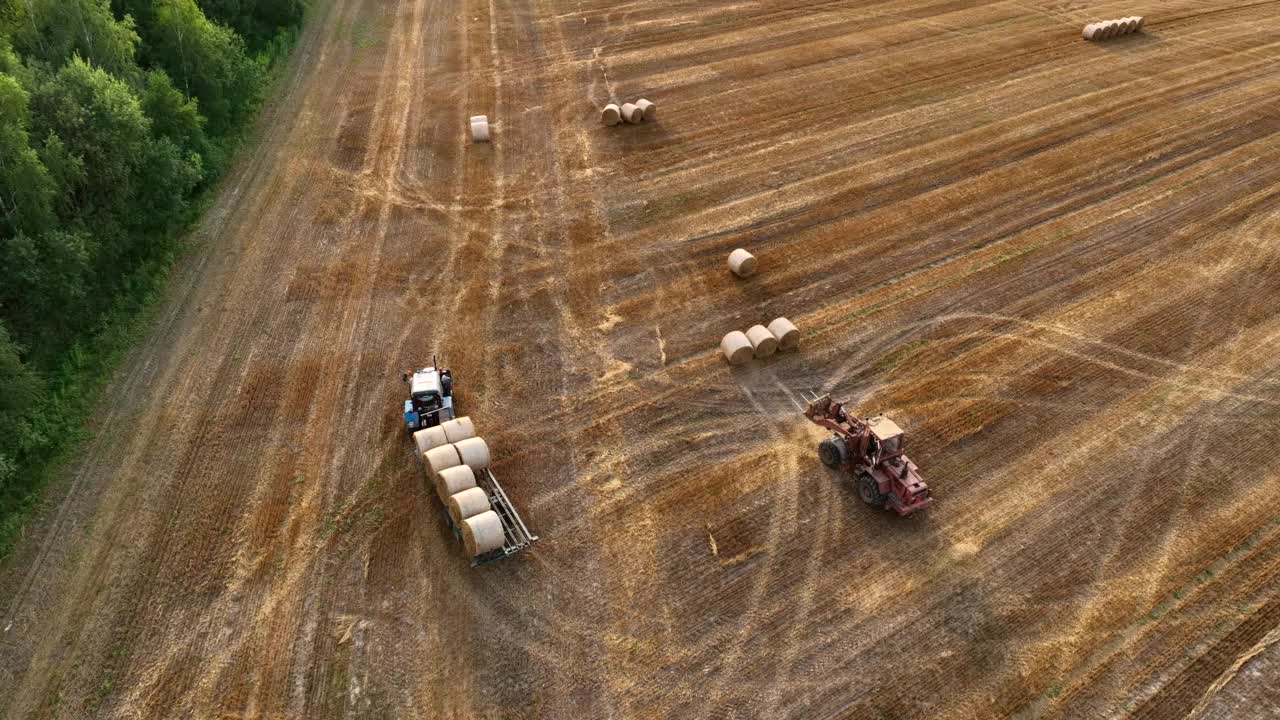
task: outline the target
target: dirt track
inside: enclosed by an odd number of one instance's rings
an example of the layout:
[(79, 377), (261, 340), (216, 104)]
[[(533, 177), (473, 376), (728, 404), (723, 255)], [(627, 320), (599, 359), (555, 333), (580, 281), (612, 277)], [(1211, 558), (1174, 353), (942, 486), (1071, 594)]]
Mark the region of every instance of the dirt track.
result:
[[(1280, 621), (1280, 213), (1280, 3), (1188, 0), (1143, 3), (1003, 2), (479, 2), (332, 0), (318, 8), (260, 142), (216, 205), (151, 337), (124, 368), (96, 422), (101, 434), (53, 494), (48, 514), (0, 573), (0, 704), (9, 717), (872, 718), (1264, 716)], [(472, 570), (446, 531), (401, 429), (399, 371), (435, 352), (456, 372), (463, 406), (493, 445), (507, 490), (543, 539), (531, 554)], [(792, 404), (807, 389), (830, 390), (902, 423), (938, 502), (923, 518), (873, 512), (815, 457), (817, 439)], [(722, 333), (786, 314), (806, 332), (804, 351), (731, 371), (713, 352)], [(659, 124), (608, 129), (595, 122), (601, 105), (643, 94), (661, 103)], [(1085, 22), (1137, 13), (1148, 16), (1147, 33), (1096, 45), (1079, 39)], [(737, 245), (761, 257), (759, 277), (734, 281), (722, 263)], [(493, 146), (464, 144), (465, 117), (483, 112), (497, 121)]]

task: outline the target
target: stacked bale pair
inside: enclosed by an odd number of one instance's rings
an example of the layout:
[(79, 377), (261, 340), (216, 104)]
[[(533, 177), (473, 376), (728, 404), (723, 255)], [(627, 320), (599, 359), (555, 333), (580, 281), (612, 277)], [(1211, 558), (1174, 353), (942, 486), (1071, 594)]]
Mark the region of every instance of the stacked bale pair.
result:
[(657, 105), (643, 98), (633, 103), (625, 103), (620, 106), (614, 103), (606, 105), (601, 114), (602, 123), (607, 126), (615, 126), (625, 122), (629, 124), (638, 124), (646, 121), (651, 122), (656, 120)]
[(768, 326), (759, 325), (753, 326), (744, 333), (740, 331), (729, 332), (722, 340), (721, 349), (728, 363), (735, 366), (744, 364), (753, 358), (767, 358), (779, 350), (790, 351), (799, 348), (800, 334), (795, 325), (785, 317), (775, 318)]
[(470, 117), (470, 122), (471, 134), (473, 142), (480, 143), (490, 142), (490, 128), (487, 116), (483, 115), (479, 115)]
[(1127, 34), (1140, 31), (1145, 23), (1145, 18), (1140, 16), (1133, 16), (1115, 20), (1105, 21), (1086, 25), (1082, 32), (1084, 39), (1092, 41), (1100, 41)]
[(477, 471), (487, 471), (491, 458), (487, 443), (475, 434), (474, 426), (468, 417), (462, 417), (415, 433), (414, 438), (437, 494), (448, 510), (455, 526), (459, 528), (468, 553), (473, 557), (504, 547), (505, 538), (501, 520), (491, 506), (487, 493), (477, 485), (476, 476)]

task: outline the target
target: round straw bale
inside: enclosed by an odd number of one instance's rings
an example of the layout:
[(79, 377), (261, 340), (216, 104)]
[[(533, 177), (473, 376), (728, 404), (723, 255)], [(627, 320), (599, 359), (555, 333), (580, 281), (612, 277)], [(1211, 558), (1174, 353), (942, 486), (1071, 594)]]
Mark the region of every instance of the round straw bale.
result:
[(472, 437), (454, 444), (461, 459), (461, 462), (474, 470), (481, 470), (489, 467), (491, 459), (489, 449), (483, 439), (478, 437)]
[(637, 124), (643, 121), (643, 115), (639, 110), (635, 104), (629, 103), (625, 103), (621, 108), (622, 117), (628, 124)]
[(445, 445), (428, 450), (423, 456), (429, 470), (429, 476), (434, 478), (441, 471), (447, 468), (454, 467), (461, 464), (461, 459), (455, 445)]
[(1145, 25), (1145, 16), (1138, 16), (1135, 18), (1137, 22), (1136, 24), (1135, 31), (1141, 31)]
[(778, 347), (778, 340), (767, 328), (762, 325), (754, 325), (746, 331), (746, 335), (752, 346), (755, 358), (765, 358), (770, 356), (775, 353)]
[(487, 123), (487, 115), (478, 115), (476, 116), (472, 116), (468, 119), (470, 123), (483, 122)]
[(1102, 32), (1104, 28), (1104, 23), (1091, 23), (1085, 27), (1084, 34), (1085, 39), (1093, 41), (1097, 41), (1102, 39)]
[(448, 443), (456, 443), (469, 438), (475, 437), (475, 430), (473, 424), (468, 415), (445, 422), (441, 425), (445, 434)]
[(442, 502), (447, 502), (449, 498), (458, 493), (468, 489), (477, 487), (474, 472), (466, 464), (442, 469), (435, 477), (435, 489)]
[(800, 334), (797, 327), (785, 317), (779, 317), (774, 320), (768, 325), (768, 329), (778, 340), (778, 349), (784, 351), (794, 350), (798, 348), (800, 341)]
[(504, 544), (505, 538), (500, 518), (495, 511), (489, 510), (462, 521), (461, 528), (465, 549), (472, 558), (501, 548)]
[(413, 434), (413, 438), (420, 454), (449, 443), (442, 426), (434, 426), (417, 431)]
[(475, 121), (471, 123), (471, 133), (473, 141), (478, 143), (489, 142), (490, 138), (490, 131), (488, 121)]
[(604, 125), (612, 127), (618, 125), (621, 121), (621, 110), (617, 104), (611, 103), (605, 106), (601, 113), (601, 120)]
[(744, 278), (749, 277), (755, 273), (757, 264), (757, 258), (745, 249), (739, 248), (732, 251), (728, 257), (728, 265), (732, 272), (736, 275)]
[(724, 336), (720, 346), (723, 354), (730, 365), (741, 365), (749, 361), (755, 354), (751, 343), (746, 334), (740, 331), (732, 331)]
[(485, 491), (477, 487), (472, 487), (451, 496), (446, 504), (450, 515), (455, 525), (460, 525), (466, 519), (490, 510), (490, 504)]
[(1127, 17), (1120, 20), (1121, 28), (1121, 34), (1129, 34), (1133, 32), (1136, 27), (1136, 20), (1131, 17)]
[(1107, 32), (1106, 37), (1109, 39), (1119, 36), (1123, 31), (1123, 24), (1116, 20), (1112, 20), (1106, 22)]
[(657, 109), (656, 104), (642, 98), (636, 102), (636, 106), (641, 113), (643, 120), (651, 122), (656, 120)]

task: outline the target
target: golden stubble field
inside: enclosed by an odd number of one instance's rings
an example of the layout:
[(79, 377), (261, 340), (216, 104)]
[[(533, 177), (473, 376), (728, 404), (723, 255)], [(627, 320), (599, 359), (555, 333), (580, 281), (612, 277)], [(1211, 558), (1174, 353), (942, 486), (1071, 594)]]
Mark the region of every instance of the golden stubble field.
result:
[[(94, 422), (98, 429), (1, 571), (0, 702), (8, 718), (713, 718), (1262, 717), (1273, 706), (1280, 605), (1280, 129), (1280, 2), (1144, 2), (696, 2), (329, 0), (320, 3), (251, 148), (210, 213), (146, 343), (127, 361)], [(499, 477), (542, 541), (520, 558), (471, 570), (446, 528), (401, 427), (399, 371), (436, 353), (455, 371), (462, 404), (495, 450)], [(800, 392), (816, 388), (898, 420), (938, 501), (925, 515), (904, 519), (871, 510), (815, 456), (820, 434), (795, 411)], [(805, 331), (804, 350), (732, 370), (714, 353), (722, 333), (786, 315)], [(660, 104), (658, 124), (604, 129), (598, 108), (644, 95)], [(1146, 33), (1099, 44), (1080, 40), (1085, 22), (1145, 14)], [(723, 260), (738, 245), (761, 258), (758, 277), (734, 280)], [(466, 117), (484, 113), (496, 122), (492, 146), (465, 143)]]

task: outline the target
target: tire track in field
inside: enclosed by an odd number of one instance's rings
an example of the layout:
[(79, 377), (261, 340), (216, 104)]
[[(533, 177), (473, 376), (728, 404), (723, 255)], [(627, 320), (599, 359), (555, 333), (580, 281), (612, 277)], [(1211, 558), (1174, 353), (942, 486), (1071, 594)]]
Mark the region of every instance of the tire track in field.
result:
[[(275, 613), (274, 607), (282, 601), (281, 596), (287, 596), (300, 583), (308, 580), (309, 563), (303, 558), (298, 558), (296, 567), (292, 567), (290, 577), (277, 592), (265, 599), (265, 605), (260, 611), (260, 615), (264, 614), (271, 615)], [(225, 659), (215, 662), (214, 667), (225, 666), (233, 652), (237, 652), (239, 648), (249, 637), (245, 636), (227, 646), (219, 645), (214, 655)], [(212, 674), (206, 676), (203, 682), (204, 692), (211, 693), (215, 683), (219, 681), (219, 672), (215, 670)], [(315, 498), (324, 485), (316, 481), (307, 489), (306, 497)], [(330, 321), (322, 315), (314, 316), (314, 321), (322, 326)], [(258, 685), (259, 693), (270, 687), (269, 684)], [(310, 409), (312, 413), (323, 407), (320, 403)], [(308, 507), (312, 505), (312, 501), (304, 499), (303, 506)], [(172, 658), (175, 663), (181, 657), (176, 651)], [(311, 445), (313, 447), (324, 447), (323, 443)], [(231, 605), (224, 612), (232, 612)], [(250, 698), (250, 706), (254, 704), (254, 698)], [(295, 347), (292, 352), (296, 353), (299, 349)], [(204, 702), (209, 702), (207, 694)], [(301, 663), (304, 668), (307, 663)]]
[[(704, 689), (691, 717), (707, 717), (725, 701), (726, 688), (739, 680), (745, 661), (746, 643), (756, 624), (767, 615), (765, 596), (772, 580), (787, 568), (777, 552), (767, 551), (766, 560), (755, 572), (747, 597), (746, 608), (726, 638), (715, 643), (722, 651), (719, 673)], [(799, 509), (794, 484), (799, 474), (794, 455), (783, 453), (780, 476), (784, 479), (772, 484), (769, 493), (769, 516), (767, 524), (765, 547), (772, 549), (781, 547), (788, 527), (793, 527)], [(760, 417), (772, 416), (744, 383), (740, 391)], [(786, 442), (786, 433), (777, 422), (767, 420), (768, 436), (776, 445)], [(784, 484), (793, 486), (787, 489)]]
[[(126, 703), (144, 702), (156, 711), (176, 703), (179, 699), (167, 694), (151, 697), (147, 689), (159, 683), (171, 684), (172, 680), (163, 669), (172, 668), (173, 672), (185, 672), (184, 665), (190, 664), (190, 641), (175, 640), (169, 643), (171, 647), (167, 652), (167, 660), (151, 664), (149, 681), (134, 683), (133, 701)], [(189, 702), (200, 704), (211, 702), (214, 684), (220, 681), (219, 669), (231, 667), (231, 654), (252, 638), (243, 636), (227, 645), (218, 643), (203, 653), (208, 657), (216, 658), (210, 672), (199, 683), (203, 699), (184, 698)], [(306, 303), (285, 304), (291, 317), (298, 318), (300, 313), (305, 313), (312, 332), (317, 332), (330, 321), (324, 315), (311, 312)], [(233, 593), (228, 602), (209, 608), (206, 613), (234, 619), (238, 613), (241, 603)], [(291, 569), (290, 581), (285, 583), (284, 590), (292, 589), (290, 582), (298, 583), (309, 580), (310, 561), (302, 557), (297, 559), (298, 567)], [(316, 502), (326, 502), (321, 496), (324, 485), (317, 481), (307, 488), (302, 504), (303, 509), (313, 507)], [(296, 203), (281, 224), (286, 228), (306, 224), (297, 218), (303, 211), (304, 203)], [(281, 601), (280, 596), (288, 593), (278, 593), (270, 596), (255, 598), (266, 605), (260, 614), (270, 615)], [(343, 245), (336, 237), (321, 245), (330, 258), (337, 258)], [(303, 350), (302, 346), (290, 343), (284, 366), (290, 366), (289, 357), (297, 357)], [(264, 340), (251, 332), (239, 333), (240, 340), (262, 344)], [(323, 403), (317, 403), (308, 409), (311, 414), (325, 414)], [(313, 439), (308, 445), (322, 453), (327, 446)], [(219, 507), (236, 508), (242, 503), (222, 500)], [(286, 337), (267, 337), (264, 341), (278, 343), (286, 341)], [(268, 324), (256, 319), (249, 327), (261, 327)], [(266, 386), (259, 386), (259, 395), (273, 391)], [(246, 417), (254, 417), (258, 412), (251, 409), (245, 413)], [(320, 165), (310, 162), (309, 167), (314, 170)], [(289, 415), (285, 413), (277, 416), (281, 421)], [(272, 303), (263, 303), (264, 313)], [(179, 634), (186, 631), (182, 628), (174, 628)], [(276, 254), (287, 261), (288, 255)], [(226, 424), (215, 422), (214, 426)]]

